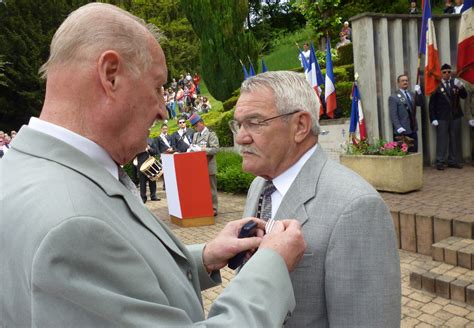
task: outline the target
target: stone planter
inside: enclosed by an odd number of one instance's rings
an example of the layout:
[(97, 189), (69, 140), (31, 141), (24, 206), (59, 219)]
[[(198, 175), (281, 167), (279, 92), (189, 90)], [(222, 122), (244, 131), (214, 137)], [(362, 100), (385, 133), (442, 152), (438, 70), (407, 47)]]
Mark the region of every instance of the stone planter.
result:
[(340, 155), (340, 163), (354, 171), (366, 180), (376, 189), (382, 191), (387, 191), (399, 193), (404, 193), (420, 189), (423, 183), (423, 165), (421, 153), (416, 153), (403, 156), (388, 156), (366, 155)]

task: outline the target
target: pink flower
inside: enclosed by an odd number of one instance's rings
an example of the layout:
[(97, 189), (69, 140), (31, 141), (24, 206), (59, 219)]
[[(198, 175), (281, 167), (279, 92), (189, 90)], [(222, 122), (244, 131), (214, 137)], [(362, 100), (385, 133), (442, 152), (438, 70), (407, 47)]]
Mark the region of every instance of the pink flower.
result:
[(397, 145), (397, 143), (395, 142), (387, 142), (389, 143), (385, 143), (384, 146), (385, 149), (394, 149)]
[(403, 143), (401, 147), (401, 149), (403, 152), (407, 152), (408, 148), (407, 144)]

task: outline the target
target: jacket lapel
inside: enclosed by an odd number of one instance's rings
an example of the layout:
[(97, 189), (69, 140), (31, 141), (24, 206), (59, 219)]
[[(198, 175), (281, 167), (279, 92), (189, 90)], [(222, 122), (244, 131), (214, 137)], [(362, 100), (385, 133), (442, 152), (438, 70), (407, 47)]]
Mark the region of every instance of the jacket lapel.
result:
[(55, 162), (71, 169), (91, 180), (101, 188), (108, 197), (119, 196), (123, 198), (130, 210), (141, 223), (158, 238), (160, 239), (164, 245), (181, 257), (186, 258), (182, 251), (178, 246), (180, 243), (164, 224), (158, 219), (121, 183), (104, 168), (96, 163), (89, 157), (75, 148), (55, 138), (24, 126), (19, 133), (15, 141), (14, 148), (19, 151), (30, 154), (36, 157), (44, 158)]
[(318, 181), (323, 168), (327, 161), (327, 157), (319, 144), (313, 154), (304, 165), (294, 181), (285, 195), (277, 212), (274, 218), (281, 219), (293, 218), (299, 221), (301, 225), (305, 224), (309, 218), (305, 208), (305, 204), (316, 196)]

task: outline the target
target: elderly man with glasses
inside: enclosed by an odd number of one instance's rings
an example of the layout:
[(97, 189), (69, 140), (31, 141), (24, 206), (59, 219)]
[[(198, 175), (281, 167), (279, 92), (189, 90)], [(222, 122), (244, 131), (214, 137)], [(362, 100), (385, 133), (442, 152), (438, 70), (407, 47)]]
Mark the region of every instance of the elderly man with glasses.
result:
[(318, 120), (319, 102), (314, 91), (301, 74), (281, 71), (261, 73), (243, 82), (231, 127), (243, 158), (243, 169), (257, 176), (250, 187), (243, 216), (256, 216), (265, 220), (293, 218), (299, 221), (308, 244), (304, 257), (291, 276), (296, 298), (296, 309), (284, 327), (325, 327), (329, 326), (366, 327), (400, 327), (401, 296), (399, 260), (391, 216), (382, 198), (367, 182), (353, 172), (329, 159), (318, 143), (320, 128)]
[(443, 64), (441, 68), (442, 74), (442, 80), (435, 92), (431, 95), (429, 103), (429, 109), (431, 124), (436, 127), (436, 168), (443, 171), (445, 162), (447, 155), (447, 163), (449, 167), (460, 169), (462, 168), (461, 139), (461, 119), (463, 115), (460, 104), (460, 98), (467, 98), (467, 92), (460, 80), (451, 77), (451, 66), (448, 64)]
[(170, 139), (171, 147), (175, 150), (179, 152), (186, 152), (191, 144), (193, 139), (194, 130), (190, 128), (187, 128), (186, 123), (186, 119), (181, 117), (178, 121), (178, 130), (172, 134)]

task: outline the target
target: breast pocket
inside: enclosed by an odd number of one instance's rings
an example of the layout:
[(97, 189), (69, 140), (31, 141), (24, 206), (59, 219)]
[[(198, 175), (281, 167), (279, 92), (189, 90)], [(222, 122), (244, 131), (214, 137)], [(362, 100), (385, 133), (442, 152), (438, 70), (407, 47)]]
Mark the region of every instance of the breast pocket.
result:
[(304, 253), (303, 257), (301, 259), (296, 268), (296, 270), (311, 267), (313, 264), (315, 259), (313, 253)]

